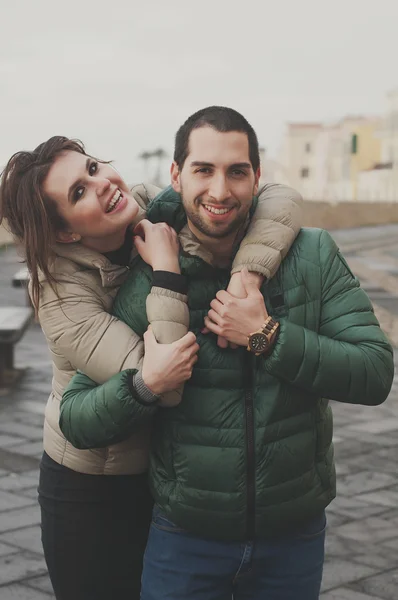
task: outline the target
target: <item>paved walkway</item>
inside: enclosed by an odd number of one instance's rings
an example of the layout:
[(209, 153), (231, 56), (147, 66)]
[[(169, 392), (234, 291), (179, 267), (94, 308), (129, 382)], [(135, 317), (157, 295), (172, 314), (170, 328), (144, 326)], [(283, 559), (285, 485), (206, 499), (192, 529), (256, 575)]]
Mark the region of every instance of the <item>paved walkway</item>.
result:
[[(398, 600), (398, 380), (396, 380), (389, 400), (380, 407), (370, 408), (333, 403), (335, 419), (335, 444), (338, 475), (338, 497), (328, 510), (327, 556), (323, 584), (322, 600)], [(16, 358), (18, 365), (27, 369), (18, 386), (12, 390), (0, 390), (0, 600), (45, 600), (53, 597), (41, 549), (37, 488), (39, 459), (42, 451), (42, 432), (43, 410), (50, 389), (51, 371), (47, 351), (39, 326), (34, 323), (17, 347)], [(365, 285), (377, 304), (379, 310), (385, 312), (385, 327), (395, 327), (398, 316), (398, 283), (395, 267), (398, 255), (398, 231), (398, 227), (391, 229), (392, 244), (384, 244), (388, 230), (379, 230), (380, 243), (366, 248), (360, 232), (346, 232), (336, 235), (353, 260), (371, 270), (361, 274)], [(24, 291), (11, 288), (10, 280), (17, 267), (15, 249), (0, 251), (0, 305), (25, 305)], [(389, 284), (383, 289), (377, 278), (387, 276)]]

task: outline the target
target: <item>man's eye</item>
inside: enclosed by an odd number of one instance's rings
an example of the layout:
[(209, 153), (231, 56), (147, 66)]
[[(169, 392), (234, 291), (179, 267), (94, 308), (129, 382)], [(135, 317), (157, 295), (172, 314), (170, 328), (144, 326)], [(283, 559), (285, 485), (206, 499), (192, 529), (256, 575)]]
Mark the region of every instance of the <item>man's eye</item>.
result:
[(232, 174), (235, 176), (244, 176), (246, 173), (243, 171), (239, 169), (236, 169), (232, 171)]
[(98, 163), (96, 162), (92, 162), (89, 167), (89, 173), (90, 175), (94, 175), (97, 171), (98, 169)]
[(82, 186), (80, 186), (76, 188), (73, 195), (73, 200), (76, 202), (83, 196), (85, 188)]
[(195, 172), (199, 173), (203, 173), (206, 174), (210, 173), (210, 169), (206, 167), (204, 167), (199, 169)]

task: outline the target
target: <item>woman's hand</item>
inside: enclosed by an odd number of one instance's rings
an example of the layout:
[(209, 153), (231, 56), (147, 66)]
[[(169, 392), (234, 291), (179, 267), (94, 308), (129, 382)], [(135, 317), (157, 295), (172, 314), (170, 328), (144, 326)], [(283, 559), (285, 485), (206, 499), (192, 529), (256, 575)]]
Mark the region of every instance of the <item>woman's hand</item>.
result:
[(197, 362), (197, 354), (199, 347), (196, 341), (196, 337), (191, 331), (179, 340), (170, 344), (159, 344), (156, 339), (150, 326), (144, 335), (145, 351), (144, 359), (142, 369), (142, 377), (146, 386), (156, 395), (177, 389), (183, 383), (191, 377), (194, 364)]
[(177, 235), (174, 229), (163, 223), (158, 223), (154, 224), (147, 220), (143, 220), (134, 228), (134, 243), (137, 250), (144, 261), (151, 266), (153, 270), (167, 271), (180, 274), (179, 258), (179, 244)]

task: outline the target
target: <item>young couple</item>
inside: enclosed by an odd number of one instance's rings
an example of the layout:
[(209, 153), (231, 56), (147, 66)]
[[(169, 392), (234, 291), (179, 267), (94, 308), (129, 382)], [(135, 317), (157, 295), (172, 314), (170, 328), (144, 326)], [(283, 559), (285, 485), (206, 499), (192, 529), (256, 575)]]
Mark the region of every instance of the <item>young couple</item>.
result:
[(170, 187), (162, 192), (145, 184), (130, 190), (111, 166), (86, 154), (82, 144), (62, 137), (51, 138), (32, 152), (19, 152), (11, 158), (1, 177), (0, 213), (23, 246), (31, 276), (31, 293), (53, 360), (53, 386), (46, 410), (39, 496), (42, 513), (42, 540), (51, 580), (58, 600), (139, 599), (143, 556), (145, 551), (141, 596), (144, 600), (262, 600), (315, 600), (319, 597), (324, 554), (325, 508), (335, 496), (331, 411), (327, 399), (367, 405), (381, 404), (388, 396), (393, 376), (392, 349), (381, 330), (369, 302), (328, 233), (314, 229), (300, 230), (300, 196), (286, 186), (268, 185), (258, 190), (260, 173), (258, 141), (255, 132), (243, 116), (228, 107), (209, 107), (190, 116), (177, 132)]

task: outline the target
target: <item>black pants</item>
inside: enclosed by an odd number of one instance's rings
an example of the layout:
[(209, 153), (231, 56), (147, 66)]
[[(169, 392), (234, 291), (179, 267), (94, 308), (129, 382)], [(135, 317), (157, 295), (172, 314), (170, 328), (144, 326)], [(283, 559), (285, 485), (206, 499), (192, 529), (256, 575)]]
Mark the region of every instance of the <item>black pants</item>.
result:
[(39, 500), (42, 518), (42, 543), (51, 580), (57, 600), (139, 600), (143, 554), (145, 549), (151, 518), (152, 502), (147, 483), (147, 475), (128, 476), (117, 476), (87, 475), (75, 472), (55, 462), (44, 452), (40, 468)]

